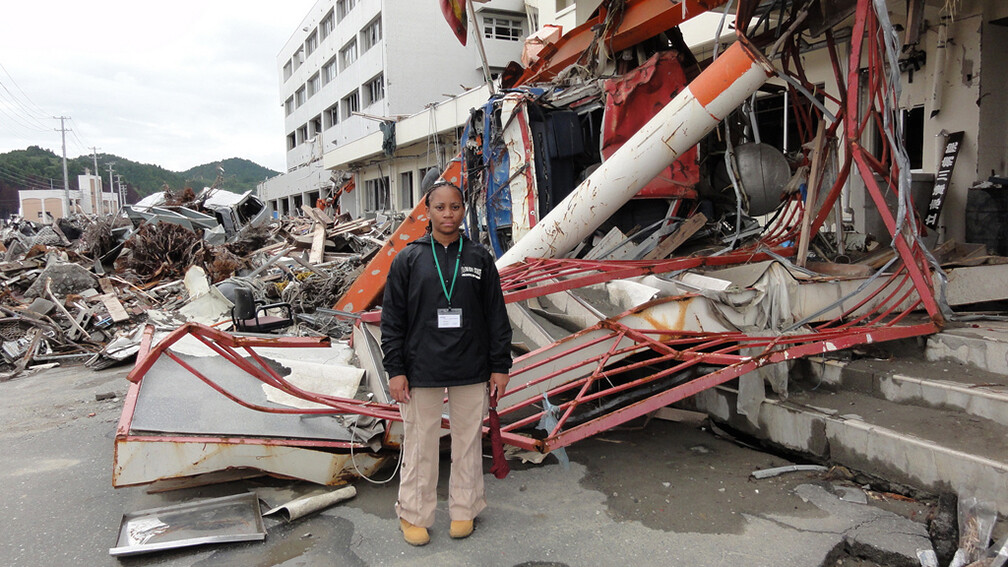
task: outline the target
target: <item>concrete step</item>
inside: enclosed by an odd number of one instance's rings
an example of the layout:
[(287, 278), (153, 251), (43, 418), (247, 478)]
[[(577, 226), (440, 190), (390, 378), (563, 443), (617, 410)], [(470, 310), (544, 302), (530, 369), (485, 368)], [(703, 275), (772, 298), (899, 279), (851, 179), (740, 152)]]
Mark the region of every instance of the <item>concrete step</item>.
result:
[(958, 324), (928, 338), (925, 354), (928, 361), (953, 360), (993, 373), (1008, 376), (1008, 322), (992, 321), (985, 321), (981, 323), (969, 324)]
[(794, 366), (790, 379), (818, 388), (834, 391), (846, 390), (863, 393), (888, 401), (932, 408), (958, 410), (969, 416), (987, 419), (1008, 427), (1008, 376), (994, 373), (948, 359), (931, 362), (910, 357), (898, 357), (886, 360), (866, 359), (847, 361), (812, 358)]
[(854, 391), (833, 392), (823, 389), (794, 391), (787, 400), (767, 398), (759, 405), (758, 414), (751, 418), (740, 414), (737, 409), (738, 390), (723, 386), (702, 392), (688, 400), (693, 409), (708, 413), (712, 419), (773, 445), (804, 454), (813, 460), (827, 464), (840, 464), (890, 482), (935, 494), (945, 492), (974, 494), (995, 501), (1001, 514), (1008, 514), (1008, 446), (1005, 442), (1008, 426), (953, 409), (930, 408), (895, 402)]

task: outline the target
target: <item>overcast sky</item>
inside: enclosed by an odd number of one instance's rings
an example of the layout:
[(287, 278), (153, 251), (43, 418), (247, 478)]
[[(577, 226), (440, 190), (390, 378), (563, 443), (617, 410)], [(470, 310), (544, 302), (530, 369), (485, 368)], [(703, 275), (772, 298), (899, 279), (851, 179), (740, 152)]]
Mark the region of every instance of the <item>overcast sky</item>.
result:
[(285, 169), (285, 137), (275, 58), (315, 0), (179, 0), (164, 2), (98, 0), (93, 2), (33, 0), (25, 2), (5, 2), (0, 26), (0, 153), (36, 145), (61, 153), (59, 123), (51, 116), (71, 116), (74, 134), (67, 134), (67, 157), (91, 153), (90, 147), (140, 162), (157, 164), (175, 171), (230, 157), (243, 157), (280, 172)]

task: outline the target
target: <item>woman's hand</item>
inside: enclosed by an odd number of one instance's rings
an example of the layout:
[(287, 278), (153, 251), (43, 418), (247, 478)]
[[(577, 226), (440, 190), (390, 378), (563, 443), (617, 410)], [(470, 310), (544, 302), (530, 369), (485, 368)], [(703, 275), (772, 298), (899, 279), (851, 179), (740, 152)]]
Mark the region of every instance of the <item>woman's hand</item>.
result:
[(491, 373), (489, 382), (490, 394), (492, 396), (500, 397), (504, 392), (509, 382), (509, 375), (506, 373)]
[(389, 381), (389, 389), (391, 397), (398, 403), (406, 403), (410, 401), (410, 397), (408, 381), (406, 375), (399, 375), (392, 377)]

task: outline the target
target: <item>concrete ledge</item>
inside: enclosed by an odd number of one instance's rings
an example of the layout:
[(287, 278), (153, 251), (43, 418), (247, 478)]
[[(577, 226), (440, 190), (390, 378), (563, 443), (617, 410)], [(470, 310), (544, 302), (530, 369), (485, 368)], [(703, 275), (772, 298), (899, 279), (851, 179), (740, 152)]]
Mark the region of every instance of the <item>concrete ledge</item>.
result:
[(768, 399), (763, 401), (758, 418), (758, 427), (752, 426), (746, 418), (735, 411), (736, 393), (728, 388), (721, 387), (708, 390), (691, 398), (697, 410), (707, 412), (715, 419), (770, 443), (809, 455), (814, 458), (844, 465), (895, 482), (930, 492), (975, 492), (983, 497), (996, 501), (999, 513), (1008, 515), (1008, 464), (942, 446), (930, 441), (871, 424), (860, 419), (840, 416), (792, 403)]
[(970, 415), (984, 418), (1008, 426), (1008, 393), (990, 390), (983, 387), (918, 378), (898, 374), (878, 377), (878, 390), (882, 398), (894, 402), (901, 403), (906, 402), (938, 408), (950, 408), (960, 410)]
[(925, 353), (928, 360), (933, 361), (944, 359), (952, 359), (997, 374), (1008, 375), (1008, 330), (986, 325), (982, 328), (970, 328), (950, 329), (928, 337)]

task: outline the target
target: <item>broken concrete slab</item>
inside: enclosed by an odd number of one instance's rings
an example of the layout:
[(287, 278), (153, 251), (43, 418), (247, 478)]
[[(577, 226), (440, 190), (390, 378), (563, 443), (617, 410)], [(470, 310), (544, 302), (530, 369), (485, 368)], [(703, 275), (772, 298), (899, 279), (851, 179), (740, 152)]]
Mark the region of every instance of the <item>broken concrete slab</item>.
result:
[(77, 264), (68, 262), (53, 264), (45, 268), (25, 293), (26, 298), (40, 297), (45, 295), (45, 283), (47, 279), (51, 280), (51, 289), (58, 296), (63, 297), (69, 294), (78, 292), (98, 286), (98, 278), (90, 271)]

